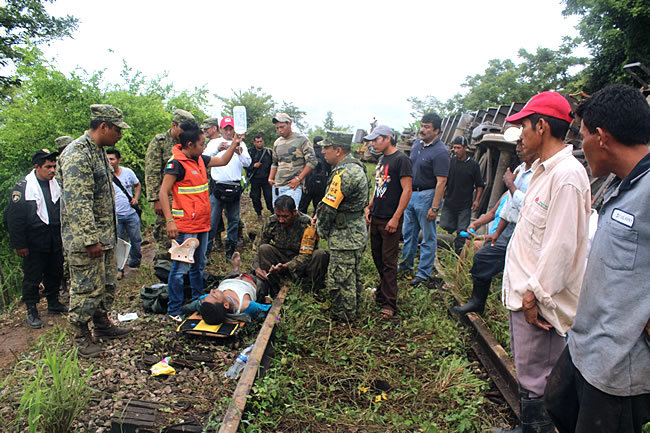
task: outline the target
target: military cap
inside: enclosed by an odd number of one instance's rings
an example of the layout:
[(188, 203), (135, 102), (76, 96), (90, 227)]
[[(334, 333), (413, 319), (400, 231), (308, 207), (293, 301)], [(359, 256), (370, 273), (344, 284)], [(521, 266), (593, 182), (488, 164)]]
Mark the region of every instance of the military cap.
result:
[(175, 123), (178, 125), (186, 121), (195, 120), (194, 116), (189, 112), (185, 110), (181, 109), (177, 109), (174, 111), (173, 118), (173, 123)]
[(59, 152), (52, 152), (47, 149), (41, 149), (34, 153), (32, 157), (32, 164), (36, 164), (42, 161), (42, 160), (56, 158), (59, 154)]
[(211, 117), (204, 120), (201, 125), (201, 129), (207, 129), (214, 126), (218, 127), (219, 125), (219, 119), (215, 117)]
[(290, 116), (286, 113), (276, 113), (274, 117), (273, 116), (272, 121), (274, 124), (279, 122), (283, 123), (287, 123), (292, 122), (292, 120)]
[(371, 141), (376, 140), (380, 136), (388, 136), (395, 139), (395, 134), (392, 128), (386, 125), (380, 125), (375, 127), (372, 132), (364, 137), (363, 139), (367, 141)]
[(322, 147), (326, 147), (334, 145), (342, 148), (346, 150), (351, 150), (351, 134), (342, 132), (332, 131), (326, 131), (326, 138), (320, 142)]
[(61, 136), (55, 139), (55, 143), (59, 152), (63, 151), (67, 145), (74, 141), (74, 138), (70, 136)]
[(123, 121), (123, 115), (121, 110), (111, 105), (105, 104), (94, 104), (90, 106), (91, 114), (91, 119), (97, 119), (106, 122), (110, 123), (120, 128), (126, 129), (131, 127)]

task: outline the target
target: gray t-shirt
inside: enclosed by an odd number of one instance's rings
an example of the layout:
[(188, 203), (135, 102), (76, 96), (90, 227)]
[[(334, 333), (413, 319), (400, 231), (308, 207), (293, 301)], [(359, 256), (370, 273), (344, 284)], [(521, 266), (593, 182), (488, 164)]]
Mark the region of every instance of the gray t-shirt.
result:
[[(114, 181), (116, 209), (117, 216), (127, 216), (135, 213), (135, 209), (131, 206), (127, 197), (117, 185)], [(124, 167), (120, 167), (121, 171), (119, 176), (117, 176), (124, 187), (128, 192), (131, 197), (133, 197), (133, 186), (134, 186), (140, 183), (136, 175), (131, 169)]]

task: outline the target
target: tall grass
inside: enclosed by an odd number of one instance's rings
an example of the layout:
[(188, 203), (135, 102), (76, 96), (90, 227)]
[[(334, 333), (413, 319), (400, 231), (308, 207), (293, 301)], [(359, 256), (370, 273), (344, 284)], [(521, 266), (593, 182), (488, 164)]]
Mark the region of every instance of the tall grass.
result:
[(17, 367), (22, 364), (34, 370), (32, 374), (25, 379), (24, 388), (17, 413), (16, 426), (18, 430), (24, 428), (26, 423), (30, 433), (40, 432), (57, 433), (64, 433), (69, 431), (75, 419), (87, 404), (93, 390), (87, 385), (92, 373), (92, 367), (85, 371), (79, 364), (77, 350), (73, 349), (63, 352), (59, 349), (66, 334), (62, 334), (54, 348), (45, 346), (43, 358), (37, 361), (27, 360), (21, 361)]

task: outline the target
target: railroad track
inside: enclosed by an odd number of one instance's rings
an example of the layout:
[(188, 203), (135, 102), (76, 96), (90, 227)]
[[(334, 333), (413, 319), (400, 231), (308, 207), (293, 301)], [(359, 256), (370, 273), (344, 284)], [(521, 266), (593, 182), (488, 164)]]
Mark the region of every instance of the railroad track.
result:
[[(450, 313), (455, 316), (466, 326), (470, 328), (472, 339), (471, 347), (495, 384), (507, 403), (519, 419), (520, 413), (518, 385), (515, 373), (515, 369), (513, 361), (494, 337), (485, 324), (482, 318), (477, 313), (469, 313), (465, 315), (459, 314), (450, 308)], [(458, 305), (464, 302), (454, 290), (450, 291)]]

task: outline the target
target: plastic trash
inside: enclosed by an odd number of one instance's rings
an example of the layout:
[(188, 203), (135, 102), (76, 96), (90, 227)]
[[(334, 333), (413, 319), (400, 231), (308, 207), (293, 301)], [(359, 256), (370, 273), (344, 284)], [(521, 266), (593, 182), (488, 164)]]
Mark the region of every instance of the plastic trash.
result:
[(159, 362), (153, 365), (150, 370), (152, 376), (166, 375), (175, 375), (176, 373), (175, 369), (169, 365), (169, 363), (171, 358), (169, 356), (164, 358)]
[(138, 317), (137, 313), (129, 313), (122, 315), (123, 314), (118, 314), (117, 317), (119, 322), (131, 321), (137, 319)]
[(244, 368), (249, 356), (253, 349), (254, 345), (250, 345), (250, 346), (240, 353), (234, 363), (228, 370), (225, 375), (227, 379), (234, 379), (238, 378), (241, 372)]

